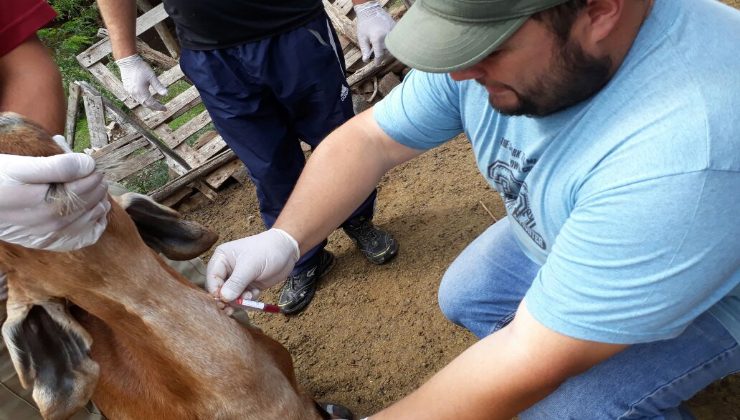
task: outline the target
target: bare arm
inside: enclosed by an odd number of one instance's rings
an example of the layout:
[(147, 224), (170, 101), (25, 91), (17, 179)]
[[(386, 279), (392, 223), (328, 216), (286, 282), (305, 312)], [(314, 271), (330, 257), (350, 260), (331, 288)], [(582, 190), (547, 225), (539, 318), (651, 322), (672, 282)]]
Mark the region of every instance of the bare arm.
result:
[(399, 419), (421, 419), (428, 420), (447, 419), (464, 420), (483, 419), (490, 420), (497, 419), (508, 420), (551, 393), (566, 379), (583, 372), (602, 361), (625, 349), (625, 345), (607, 344), (574, 339), (549, 330), (532, 317), (522, 302), (515, 318), (510, 325), (473, 345), (416, 391), (378, 414), (372, 416), (370, 420)]
[(366, 199), (385, 173), (395, 166), (424, 152), (401, 145), (386, 135), (373, 119), (372, 108), (355, 117), (330, 134), (319, 146), (309, 160), (291, 196), (274, 226), (286, 231), (297, 240), (302, 253), (319, 243), (347, 218), (362, 201)]
[(30, 37), (17, 47), (8, 53), (0, 57), (0, 111), (11, 111), (22, 115), (39, 124), (52, 134), (63, 134), (66, 107), (61, 75), (49, 52), (35, 35)]
[(136, 39), (135, 35), (136, 15), (136, 5), (134, 0), (97, 0), (100, 10), (110, 36), (114, 58), (117, 60), (136, 54)]

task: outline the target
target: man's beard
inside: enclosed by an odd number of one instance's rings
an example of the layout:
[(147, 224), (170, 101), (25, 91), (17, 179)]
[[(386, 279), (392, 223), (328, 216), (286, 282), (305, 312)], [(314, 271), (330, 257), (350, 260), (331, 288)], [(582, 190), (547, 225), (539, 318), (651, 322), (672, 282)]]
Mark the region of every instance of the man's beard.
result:
[(505, 115), (512, 116), (524, 115), (538, 117), (542, 117), (555, 113), (591, 97), (602, 88), (609, 81), (611, 74), (612, 61), (608, 56), (600, 58), (591, 57), (584, 52), (581, 46), (569, 40), (560, 45), (560, 53), (556, 58), (554, 67), (549, 74), (539, 77), (532, 85), (521, 92), (515, 91), (518, 101), (518, 105), (506, 108), (499, 108), (489, 99), (493, 108)]

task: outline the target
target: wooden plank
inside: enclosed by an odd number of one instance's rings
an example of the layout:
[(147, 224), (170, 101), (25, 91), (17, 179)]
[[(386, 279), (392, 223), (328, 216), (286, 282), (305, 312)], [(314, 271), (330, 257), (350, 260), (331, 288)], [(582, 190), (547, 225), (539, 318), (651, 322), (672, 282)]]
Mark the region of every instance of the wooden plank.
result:
[[(87, 68), (101, 60), (113, 51), (111, 45), (109, 38), (105, 38), (81, 53), (76, 57), (78, 61), (82, 66)], [(163, 4), (161, 3), (137, 18), (136, 25), (136, 34), (137, 36), (150, 29), (168, 17), (167, 13), (165, 12)]]
[(181, 110), (194, 102), (200, 102), (200, 98), (197, 90), (194, 85), (186, 90), (171, 100), (166, 105), (168, 109), (164, 111), (152, 112), (148, 109), (144, 107), (137, 107), (134, 112), (139, 119), (148, 127), (153, 128), (163, 123)]
[(398, 63), (395, 58), (390, 57), (383, 60), (380, 65), (376, 65), (374, 61), (370, 62), (361, 69), (348, 77), (347, 81), (350, 86), (353, 86), (360, 83), (376, 74), (380, 72), (387, 72), (388, 69), (392, 67)]
[[(151, 143), (159, 149), (167, 156), (180, 165), (186, 170), (190, 168), (186, 161), (173, 150), (150, 132), (147, 129), (142, 123), (133, 116), (128, 115), (121, 110), (113, 103), (108, 99), (103, 97), (102, 100), (106, 107), (112, 112), (116, 114), (140, 133)], [(85, 93), (91, 92), (94, 94), (98, 92), (86, 82), (78, 82)]]
[(105, 126), (104, 109), (101, 95), (95, 95), (85, 91), (82, 94), (90, 138), (90, 144), (92, 148), (99, 148), (103, 147), (108, 143), (108, 139)]
[(214, 130), (208, 130), (199, 137), (192, 145), (193, 148), (197, 150), (201, 148), (216, 137), (219, 134)]
[(123, 87), (122, 83), (113, 73), (108, 67), (101, 63), (96, 63), (89, 67), (88, 69), (92, 74), (101, 84), (104, 87), (119, 100), (124, 101), (129, 100), (133, 101)]
[(232, 178), (233, 178), (242, 185), (246, 185), (250, 180), (248, 172), (245, 166), (242, 165), (242, 167), (232, 174)]
[(354, 70), (356, 64), (365, 65), (362, 61), (362, 54), (359, 48), (353, 47), (349, 51), (345, 53), (344, 57), (345, 59), (345, 63), (347, 70)]
[(125, 160), (128, 156), (141, 149), (150, 145), (144, 138), (140, 138), (130, 142), (125, 145), (98, 158), (96, 158), (96, 164), (105, 168), (112, 168), (118, 165)]
[(79, 105), (80, 87), (72, 81), (69, 85), (69, 94), (68, 98), (66, 119), (65, 126), (65, 135), (66, 141), (70, 148), (74, 148), (74, 140), (77, 116), (79, 109)]
[(198, 149), (198, 153), (202, 156), (207, 159), (216, 154), (228, 146), (226, 144), (220, 135), (218, 135), (209, 141), (202, 147)]
[(156, 201), (160, 202), (174, 193), (181, 188), (193, 181), (209, 173), (215, 169), (228, 162), (236, 156), (233, 151), (228, 150), (207, 161), (201, 166), (191, 170), (187, 173), (171, 181), (159, 188), (149, 194)]
[(111, 142), (103, 148), (96, 150), (92, 152), (91, 156), (96, 159), (105, 155), (112, 152), (117, 149), (124, 146), (130, 142), (142, 137), (139, 133), (132, 133), (115, 141)]
[(207, 184), (202, 181), (195, 181), (192, 185), (212, 202), (216, 201), (217, 197), (217, 193)]
[(204, 178), (204, 182), (215, 189), (218, 189), (231, 175), (235, 173), (243, 167), (243, 163), (238, 159), (235, 159), (225, 164), (206, 177)]
[[(350, 40), (353, 44), (358, 44), (358, 41), (356, 31), (356, 26), (354, 22), (346, 16), (346, 13), (343, 13), (340, 7), (336, 6), (337, 2), (332, 4), (327, 0), (323, 0), (326, 12), (335, 30), (343, 36)], [(350, 4), (351, 9), (351, 1)]]
[(155, 64), (160, 67), (167, 68), (171, 68), (178, 64), (178, 60), (160, 52), (152, 48), (147, 44), (137, 38), (136, 43), (138, 52), (144, 60), (151, 64), (151, 63)]
[(192, 188), (182, 188), (176, 192), (172, 195), (160, 202), (162, 205), (173, 208), (181, 201), (192, 193)]
[[(171, 57), (177, 58), (180, 54), (180, 46), (176, 39), (169, 30), (166, 24), (162, 22), (155, 25), (154, 27), (161, 39), (165, 47), (168, 51)], [(151, 3), (147, 0), (137, 0), (137, 5), (140, 10), (146, 12), (152, 9)]]
[[(207, 111), (204, 111), (199, 114), (167, 136), (162, 135), (163, 140), (167, 142), (173, 149), (183, 142), (192, 135), (210, 123), (211, 121), (210, 117)], [(158, 127), (157, 131), (159, 131)]]
[(105, 174), (105, 178), (111, 180), (118, 182), (119, 181), (142, 170), (151, 164), (163, 158), (165, 156), (157, 149), (152, 147), (152, 150), (140, 155), (131, 158), (112, 168)]
[[(191, 168), (198, 167), (208, 159), (202, 156), (199, 152), (192, 148), (187, 144), (183, 143), (175, 149), (180, 156), (189, 164)], [(178, 173), (183, 173), (187, 171), (183, 170)]]
[(333, 7), (335, 7), (343, 16), (347, 16), (348, 14), (352, 9), (353, 8), (353, 4), (351, 0), (337, 0), (333, 3)]

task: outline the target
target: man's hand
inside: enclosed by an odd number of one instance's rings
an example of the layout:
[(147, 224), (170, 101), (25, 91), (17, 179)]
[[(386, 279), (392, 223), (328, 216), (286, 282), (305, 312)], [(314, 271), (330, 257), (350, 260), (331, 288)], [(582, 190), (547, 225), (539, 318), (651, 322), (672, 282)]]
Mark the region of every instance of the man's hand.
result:
[(395, 24), (394, 20), (376, 0), (371, 0), (364, 3), (353, 6), (357, 16), (357, 36), (362, 55), (362, 61), (368, 62), (372, 53), (376, 66), (381, 63), (387, 51), (385, 45), (385, 38)]
[(138, 54), (137, 54), (115, 61), (119, 68), (124, 88), (131, 97), (139, 103), (151, 109), (158, 111), (165, 111), (167, 108), (154, 98), (149, 89), (150, 85), (159, 95), (167, 95), (167, 88), (161, 83), (152, 69)]
[(259, 234), (219, 245), (216, 249), (207, 266), (206, 288), (211, 293), (219, 297), (224, 301), (229, 302), (241, 296), (246, 292), (251, 294), (245, 298), (254, 298), (258, 291), (271, 287), (285, 280), (293, 268), (300, 255), (298, 244), (292, 236), (280, 229), (273, 228)]
[[(30, 248), (58, 251), (68, 251), (78, 249), (95, 243), (105, 230), (110, 203), (107, 198), (107, 184), (103, 180), (102, 174), (95, 172), (95, 162), (91, 157), (80, 153), (70, 153), (46, 157), (32, 157), (0, 154), (0, 236), (0, 240)], [(59, 203), (51, 202), (48, 197), (49, 183), (61, 183), (74, 201), (73, 205), (65, 206), (65, 210), (61, 215)]]

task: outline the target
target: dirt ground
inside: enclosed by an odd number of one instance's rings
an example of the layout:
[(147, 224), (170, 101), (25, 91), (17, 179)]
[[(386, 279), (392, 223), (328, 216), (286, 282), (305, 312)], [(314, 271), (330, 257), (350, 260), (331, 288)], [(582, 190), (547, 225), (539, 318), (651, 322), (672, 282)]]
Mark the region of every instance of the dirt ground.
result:
[[(464, 139), (460, 138), (391, 171), (380, 184), (375, 223), (395, 235), (400, 244), (399, 256), (392, 262), (383, 266), (375, 266), (366, 261), (342, 231), (336, 231), (329, 239), (328, 249), (338, 256), (337, 266), (321, 282), (314, 300), (304, 313), (293, 317), (259, 314), (252, 317), (255, 323), (287, 347), (294, 357), (297, 375), (304, 388), (318, 400), (344, 404), (362, 416), (369, 415), (408, 394), (475, 341), (473, 335), (447, 321), (440, 312), (437, 302), (437, 288), (445, 269), (466, 245), (493, 222), (490, 212), (497, 218), (504, 216), (504, 208), (497, 194), (489, 188), (475, 167), (469, 145)], [(253, 187), (235, 184), (219, 194), (219, 202), (181, 209), (187, 217), (210, 226), (220, 233), (220, 243), (263, 231)], [(740, 376), (736, 375), (713, 385), (690, 402), (699, 419), (740, 419)], [(276, 290), (265, 293), (261, 300), (275, 303), (278, 294)]]

